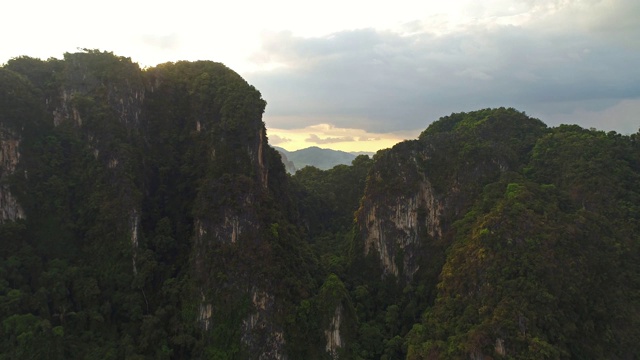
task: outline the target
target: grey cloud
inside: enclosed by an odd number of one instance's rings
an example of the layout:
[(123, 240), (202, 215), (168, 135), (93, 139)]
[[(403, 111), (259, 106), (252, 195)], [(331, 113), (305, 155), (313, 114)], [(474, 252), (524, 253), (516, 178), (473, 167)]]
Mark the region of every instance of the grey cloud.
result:
[(589, 30), (612, 41), (616, 41), (625, 45), (633, 45), (640, 48), (640, 38), (638, 35), (638, 30), (640, 26), (638, 19), (640, 12), (640, 2), (633, 0), (614, 0), (612, 6), (603, 6), (597, 16), (592, 17), (587, 20), (587, 26)]
[(594, 127), (600, 130), (609, 131), (613, 130), (625, 134), (635, 133), (640, 130), (640, 122), (637, 115), (640, 114), (640, 99), (629, 100), (625, 99), (614, 103), (609, 103), (605, 106), (600, 106), (605, 110), (593, 110), (598, 108), (587, 101), (574, 104), (574, 110), (569, 113), (561, 112), (555, 113), (546, 109), (537, 114), (530, 114), (544, 120), (547, 124), (555, 126), (564, 123), (571, 123), (566, 119), (574, 119), (581, 125), (586, 128)]
[[(429, 122), (449, 113), (498, 106), (513, 106), (528, 113), (569, 114), (576, 103), (591, 103), (594, 111), (600, 111), (624, 99), (640, 99), (640, 47), (615, 42), (608, 33), (618, 36), (620, 32), (640, 38), (640, 27), (636, 25), (614, 26), (615, 19), (608, 13), (599, 17), (594, 13), (588, 22), (606, 30), (609, 23), (616, 31), (601, 31), (595, 34), (591, 27), (574, 26), (569, 17), (566, 25), (531, 24), (526, 26), (470, 27), (465, 31), (438, 36), (424, 32), (405, 35), (371, 29), (347, 31), (320, 38), (298, 38), (287, 32), (272, 34), (265, 39), (261, 53), (255, 58), (285, 65), (279, 69), (268, 72), (245, 74), (246, 78), (261, 91), (268, 104), (266, 117), (274, 119), (271, 127), (300, 128), (314, 123), (314, 118), (333, 118), (336, 127), (357, 127), (372, 132), (424, 129)], [(640, 8), (634, 5), (635, 17), (640, 19)], [(278, 118), (300, 120), (278, 123)]]
[(328, 144), (344, 142), (349, 142), (354, 141), (354, 138), (352, 137), (347, 136), (343, 137), (336, 137), (320, 138), (316, 135), (314, 134), (310, 134), (309, 138), (305, 139), (305, 142), (309, 142), (317, 144)]

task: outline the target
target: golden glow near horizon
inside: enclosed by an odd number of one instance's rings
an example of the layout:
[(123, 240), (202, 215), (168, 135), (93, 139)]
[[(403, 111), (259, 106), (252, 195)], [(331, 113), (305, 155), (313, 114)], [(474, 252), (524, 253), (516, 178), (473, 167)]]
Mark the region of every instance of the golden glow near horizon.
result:
[(402, 141), (417, 138), (419, 131), (398, 133), (373, 133), (367, 132), (361, 129), (337, 128), (329, 124), (318, 124), (299, 129), (287, 129), (267, 128), (267, 134), (270, 145), (281, 147), (289, 151), (293, 151), (314, 146), (349, 152), (376, 152), (381, 149), (389, 148)]

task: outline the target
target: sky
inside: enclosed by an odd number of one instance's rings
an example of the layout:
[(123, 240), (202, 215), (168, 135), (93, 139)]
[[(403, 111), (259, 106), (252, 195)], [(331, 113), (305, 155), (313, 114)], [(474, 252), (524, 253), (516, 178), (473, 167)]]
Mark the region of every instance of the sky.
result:
[(640, 0), (473, 0), (423, 1), (334, 0), (312, 1), (273, 0), (195, 1), (172, 2), (140, 0), (83, 1), (71, 0), (22, 0), (3, 5), (3, 18), (0, 24), (0, 63), (21, 55), (47, 59), (83, 48), (98, 49), (129, 57), (143, 68), (178, 60), (210, 60), (225, 63), (258, 89), (267, 103), (264, 119), (270, 143), (291, 150), (314, 146), (349, 151), (376, 151), (406, 139), (415, 139), (430, 123), (451, 113), (500, 106), (513, 107), (554, 126), (564, 123), (628, 134), (640, 131)]

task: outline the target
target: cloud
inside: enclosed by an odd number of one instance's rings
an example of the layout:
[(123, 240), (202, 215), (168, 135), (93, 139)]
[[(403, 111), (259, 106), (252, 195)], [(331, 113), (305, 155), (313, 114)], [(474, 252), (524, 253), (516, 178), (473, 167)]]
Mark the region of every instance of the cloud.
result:
[(357, 138), (357, 141), (363, 142), (370, 141), (377, 141), (381, 139), (380, 137), (370, 137), (362, 136)]
[(565, 114), (541, 114), (549, 125), (558, 125), (564, 123), (569, 123), (568, 119), (577, 120), (584, 128), (589, 128), (593, 127), (605, 131), (616, 131), (623, 134), (630, 134), (635, 133), (640, 130), (640, 123), (638, 114), (640, 114), (640, 99), (632, 99), (634, 100), (624, 99), (602, 110), (589, 110), (589, 103), (579, 104), (575, 104), (575, 110)]
[(172, 50), (178, 48), (180, 44), (180, 37), (175, 33), (165, 35), (154, 35), (150, 34), (142, 35), (141, 38), (142, 43), (147, 46), (163, 50)]
[(351, 142), (355, 141), (353, 137), (349, 136), (337, 137), (332, 137), (320, 138), (318, 135), (314, 134), (310, 134), (308, 138), (305, 139), (306, 142), (309, 142), (317, 144), (331, 144), (345, 142)]
[[(539, 2), (523, 1), (514, 9), (489, 22), (492, 14), (486, 7), (477, 10), (486, 17), (475, 22), (471, 21), (445, 34), (436, 34), (426, 22), (410, 23), (410, 34), (388, 30), (364, 29), (338, 32), (325, 37), (303, 38), (286, 31), (264, 34), (261, 49), (253, 59), (274, 70), (245, 74), (246, 78), (261, 91), (268, 104), (265, 120), (268, 126), (279, 128), (300, 128), (317, 123), (319, 117), (339, 127), (361, 128), (370, 132), (382, 132), (425, 129), (429, 122), (449, 113), (498, 106), (512, 106), (529, 113), (572, 114), (577, 104), (590, 104), (589, 112), (601, 112), (623, 100), (640, 99), (640, 46), (617, 41), (618, 37), (640, 39), (640, 22), (631, 20), (640, 18), (640, 6), (635, 5), (625, 8), (631, 0), (611, 0), (604, 2), (543, 1)], [(624, 19), (620, 25), (615, 22), (618, 13)]]
[(286, 137), (282, 137), (274, 134), (269, 136), (269, 143), (273, 145), (283, 144), (284, 143), (290, 142), (293, 140), (291, 139)]

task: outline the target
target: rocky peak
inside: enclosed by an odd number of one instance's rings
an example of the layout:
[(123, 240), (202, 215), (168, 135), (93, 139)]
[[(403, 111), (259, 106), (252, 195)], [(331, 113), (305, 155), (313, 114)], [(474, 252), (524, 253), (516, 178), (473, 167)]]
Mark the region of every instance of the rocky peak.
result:
[(512, 109), (482, 110), (467, 114), (463, 113), (445, 117), (434, 123), (422, 133), (419, 140), (403, 142), (376, 155), (376, 161), (368, 180), (361, 207), (357, 215), (357, 222), (364, 245), (365, 255), (372, 251), (377, 253), (384, 272), (410, 280), (424, 261), (430, 261), (431, 254), (425, 253), (424, 248), (426, 244), (442, 247), (451, 241), (450, 227), (468, 209), (485, 184), (495, 181), (504, 173), (517, 167), (520, 159), (530, 151), (537, 138), (544, 130), (544, 124)]

